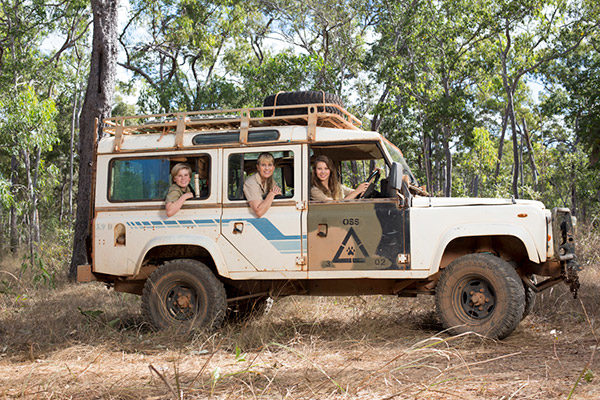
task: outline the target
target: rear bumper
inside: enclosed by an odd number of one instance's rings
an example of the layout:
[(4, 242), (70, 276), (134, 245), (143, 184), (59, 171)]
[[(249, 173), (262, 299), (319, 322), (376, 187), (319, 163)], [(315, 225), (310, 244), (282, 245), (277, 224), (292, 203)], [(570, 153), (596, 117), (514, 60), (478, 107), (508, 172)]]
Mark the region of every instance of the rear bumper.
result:
[(97, 279), (94, 274), (93, 274), (91, 265), (78, 265), (77, 268), (77, 282), (87, 282), (96, 281)]

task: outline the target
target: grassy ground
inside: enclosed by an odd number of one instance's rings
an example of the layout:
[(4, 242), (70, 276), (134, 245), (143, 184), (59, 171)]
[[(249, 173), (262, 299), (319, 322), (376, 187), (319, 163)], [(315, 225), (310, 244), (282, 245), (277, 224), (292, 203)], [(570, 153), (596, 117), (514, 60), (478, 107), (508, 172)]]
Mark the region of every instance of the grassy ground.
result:
[(71, 284), (59, 275), (55, 279), (56, 288), (51, 288), (31, 270), (22, 271), (13, 258), (5, 258), (0, 265), (0, 398), (115, 399), (213, 398), (308, 399), (564, 399), (600, 399), (600, 366), (597, 333), (600, 316), (600, 235), (586, 231), (579, 235), (581, 259), (586, 268), (581, 274), (582, 285), (579, 298), (575, 301), (562, 284), (539, 295), (534, 310), (506, 340), (494, 341), (473, 335), (451, 336), (443, 332), (435, 315), (433, 297), (406, 299), (382, 296), (316, 298), (292, 297), (276, 300), (270, 313), (242, 321), (230, 321), (216, 333), (180, 332), (152, 332), (141, 318), (139, 297), (107, 290), (101, 284)]

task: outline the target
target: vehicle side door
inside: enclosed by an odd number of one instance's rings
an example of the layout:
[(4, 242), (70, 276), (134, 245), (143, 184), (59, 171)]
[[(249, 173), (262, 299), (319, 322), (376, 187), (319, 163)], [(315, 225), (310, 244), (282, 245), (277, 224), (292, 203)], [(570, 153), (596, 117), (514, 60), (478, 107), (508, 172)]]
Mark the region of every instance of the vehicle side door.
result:
[[(223, 149), (223, 207), (221, 223), (221, 234), (248, 261), (264, 276), (270, 272), (279, 272), (272, 278), (297, 277), (306, 277), (306, 268), (304, 257), (302, 220), (303, 216), (302, 195), (302, 145), (287, 145), (256, 148), (232, 149)], [(260, 152), (269, 151), (275, 157), (275, 171), (273, 175), (276, 183), (282, 190), (282, 195), (274, 199), (270, 208), (261, 218), (257, 218), (248, 205), (243, 192), (244, 181), (256, 173), (256, 161)], [(234, 273), (237, 269), (235, 260), (228, 260), (229, 269)], [(251, 273), (245, 269), (240, 268), (237, 271)]]

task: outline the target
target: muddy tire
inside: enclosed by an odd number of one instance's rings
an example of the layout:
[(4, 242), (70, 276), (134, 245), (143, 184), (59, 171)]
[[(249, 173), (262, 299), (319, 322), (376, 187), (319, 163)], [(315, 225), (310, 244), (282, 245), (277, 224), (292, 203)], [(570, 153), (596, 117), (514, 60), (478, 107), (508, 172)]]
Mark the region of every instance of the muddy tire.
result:
[[(312, 104), (319, 104), (330, 103), (343, 106), (342, 100), (337, 95), (321, 91), (299, 91), (297, 92), (282, 92), (278, 94), (271, 95), (265, 98), (263, 103), (264, 107), (281, 106)], [(297, 108), (275, 109), (275, 116), (281, 116), (304, 115), (308, 113), (307, 107), (299, 107)], [(340, 109), (330, 106), (325, 107), (319, 107), (318, 111), (341, 115)], [(264, 110), (264, 116), (267, 117), (273, 116), (273, 110)]]
[(444, 269), (436, 287), (436, 306), (438, 315), (445, 329), (449, 330), (453, 335), (471, 331), (488, 337), (502, 339), (511, 334), (521, 321), (525, 307), (525, 292), (522, 281), (513, 267), (507, 262), (491, 254), (482, 253), (467, 255), (456, 259)]
[[(523, 319), (531, 313), (535, 304), (536, 294), (534, 290), (529, 287), (525, 285), (524, 284), (525, 296), (525, 305), (524, 312), (522, 318)], [(535, 282), (534, 277), (532, 280)]]
[(179, 260), (168, 261), (152, 273), (145, 283), (142, 296), (142, 308), (145, 316), (155, 328), (160, 330), (169, 328), (202, 329), (209, 329), (216, 328), (222, 325), (225, 316), (226, 306), (226, 298), (224, 286), (215, 276), (207, 266), (199, 261), (188, 259), (177, 259)]

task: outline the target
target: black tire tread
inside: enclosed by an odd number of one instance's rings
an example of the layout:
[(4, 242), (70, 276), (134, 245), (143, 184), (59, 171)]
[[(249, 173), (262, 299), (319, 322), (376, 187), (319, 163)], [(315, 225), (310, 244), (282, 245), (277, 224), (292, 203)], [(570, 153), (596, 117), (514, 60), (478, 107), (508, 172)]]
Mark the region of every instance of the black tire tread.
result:
[[(445, 268), (437, 284), (435, 300), (437, 313), (444, 327), (454, 334), (458, 334), (472, 331), (492, 338), (503, 339), (512, 333), (522, 319), (525, 307), (525, 291), (521, 280), (513, 266), (500, 258), (488, 253), (479, 253), (462, 256), (456, 259)], [(495, 319), (491, 327), (487, 327), (467, 324), (460, 326), (454, 322), (461, 318), (448, 315), (447, 304), (442, 304), (449, 300), (446, 298), (451, 291), (449, 280), (453, 279), (473, 267), (480, 268), (483, 274), (487, 274), (496, 278), (505, 284), (509, 302), (504, 315), (493, 315), (489, 318)]]
[(151, 304), (154, 291), (154, 282), (164, 275), (181, 271), (183, 271), (193, 275), (200, 280), (207, 283), (207, 287), (209, 294), (209, 314), (210, 326), (199, 326), (199, 328), (204, 328), (215, 329), (223, 325), (225, 317), (225, 313), (227, 306), (226, 294), (224, 286), (220, 280), (216, 278), (212, 271), (203, 263), (199, 261), (191, 259), (178, 259), (167, 261), (153, 272), (146, 281), (143, 289), (142, 298), (142, 310), (145, 317), (157, 330), (168, 328), (154, 315)]
[[(297, 91), (295, 92), (282, 92), (268, 96), (264, 99), (263, 106), (267, 107), (278, 106), (300, 105), (307, 104), (320, 104), (329, 103), (339, 105), (343, 108), (343, 103), (339, 96), (331, 93), (320, 91)], [(306, 107), (298, 107), (300, 108), (275, 109), (275, 116), (287, 116), (305, 114), (308, 112)], [(329, 106), (325, 107), (320, 107), (318, 111), (341, 115), (340, 110), (334, 107)], [(273, 116), (273, 110), (264, 110), (263, 116), (268, 117)]]
[(533, 309), (533, 308), (535, 304), (536, 294), (534, 290), (529, 287), (525, 285), (524, 284), (525, 292), (525, 305), (524, 312), (522, 318), (523, 319), (529, 315)]

